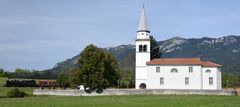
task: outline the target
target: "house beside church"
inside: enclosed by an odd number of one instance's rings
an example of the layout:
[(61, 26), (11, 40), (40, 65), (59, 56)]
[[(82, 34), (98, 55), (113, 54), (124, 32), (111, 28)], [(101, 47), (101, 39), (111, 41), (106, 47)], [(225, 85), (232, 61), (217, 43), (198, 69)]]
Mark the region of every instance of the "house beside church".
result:
[(136, 46), (136, 53), (135, 84), (136, 89), (142, 88), (151, 89), (186, 89), (209, 90), (218, 90), (222, 89), (221, 82), (221, 65), (208, 61), (203, 61), (199, 58), (164, 58), (154, 59), (150, 60), (150, 31), (147, 24), (144, 7), (143, 7), (139, 26), (137, 31)]

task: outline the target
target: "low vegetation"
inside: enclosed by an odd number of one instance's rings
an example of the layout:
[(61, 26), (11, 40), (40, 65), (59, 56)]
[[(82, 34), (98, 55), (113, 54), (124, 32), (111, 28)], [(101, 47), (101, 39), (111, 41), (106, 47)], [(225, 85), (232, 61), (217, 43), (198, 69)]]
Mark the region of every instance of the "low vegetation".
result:
[[(15, 89), (16, 87), (0, 87), (0, 97), (6, 97), (8, 92), (11, 90)], [(25, 92), (27, 95), (31, 96), (33, 94), (33, 90), (37, 88), (27, 87), (17, 87), (18, 89)]]
[(17, 88), (15, 88), (13, 89), (8, 92), (6, 97), (13, 98), (18, 98), (23, 97), (27, 94), (25, 92), (21, 91)]

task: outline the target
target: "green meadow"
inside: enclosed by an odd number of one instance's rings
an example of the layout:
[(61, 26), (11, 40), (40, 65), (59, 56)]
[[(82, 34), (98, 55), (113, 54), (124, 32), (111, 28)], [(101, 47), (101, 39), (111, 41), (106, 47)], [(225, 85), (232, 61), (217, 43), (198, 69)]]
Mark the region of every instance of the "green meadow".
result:
[(7, 77), (0, 77), (0, 87), (3, 87), (7, 79)]
[[(28, 87), (4, 87), (5, 83), (6, 83), (7, 77), (0, 77), (0, 97), (5, 97), (8, 91), (13, 90), (11, 89), (17, 88), (22, 91), (23, 91), (29, 95), (31, 96), (33, 93), (33, 89), (37, 89), (36, 88)], [(28, 80), (26, 79), (17, 79), (20, 80)], [(37, 79), (34, 80), (39, 81)]]
[(85, 97), (81, 96), (77, 97), (57, 96), (37, 96), (21, 98), (0, 98), (0, 101), (1, 107), (240, 107), (240, 97), (236, 96), (179, 96), (173, 95), (169, 96), (165, 95), (130, 95), (126, 96), (91, 96)]

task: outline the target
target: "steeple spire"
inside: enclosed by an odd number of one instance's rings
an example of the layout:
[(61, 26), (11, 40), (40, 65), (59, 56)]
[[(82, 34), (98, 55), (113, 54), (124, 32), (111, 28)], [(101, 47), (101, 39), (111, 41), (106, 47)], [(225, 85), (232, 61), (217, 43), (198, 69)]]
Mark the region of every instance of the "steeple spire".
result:
[(140, 23), (139, 22), (138, 32), (141, 31), (143, 31), (150, 32), (148, 28), (148, 26), (145, 14), (145, 9), (144, 4), (143, 4), (141, 16)]

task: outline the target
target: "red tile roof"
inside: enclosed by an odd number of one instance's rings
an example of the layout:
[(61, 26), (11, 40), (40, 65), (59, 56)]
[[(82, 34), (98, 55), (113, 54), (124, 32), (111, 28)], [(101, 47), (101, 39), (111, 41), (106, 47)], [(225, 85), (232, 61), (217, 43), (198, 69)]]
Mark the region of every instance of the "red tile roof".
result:
[(220, 67), (221, 65), (208, 61), (203, 61), (199, 58), (160, 58), (158, 59), (154, 59), (145, 63), (148, 65), (201, 65), (205, 67)]
[(218, 64), (208, 61), (203, 61), (202, 66), (207, 67), (221, 67), (223, 65)]

